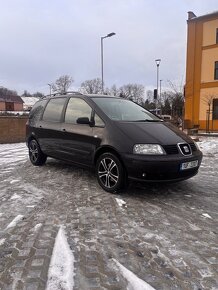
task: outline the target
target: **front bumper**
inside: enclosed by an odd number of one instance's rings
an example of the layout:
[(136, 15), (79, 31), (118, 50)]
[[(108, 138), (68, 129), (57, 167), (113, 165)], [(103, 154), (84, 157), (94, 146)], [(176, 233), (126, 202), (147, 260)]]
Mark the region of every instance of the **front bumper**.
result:
[[(202, 160), (202, 153), (199, 151), (195, 151), (192, 155), (188, 156), (184, 156), (180, 154), (171, 155), (155, 156), (151, 156), (131, 154), (122, 154), (122, 159), (124, 163), (126, 170), (127, 170), (128, 178), (142, 181), (153, 182), (163, 182), (178, 181), (190, 178), (197, 174), (200, 165)], [(198, 159), (198, 166), (194, 168), (183, 170), (180, 169), (182, 163), (187, 162), (194, 161)]]

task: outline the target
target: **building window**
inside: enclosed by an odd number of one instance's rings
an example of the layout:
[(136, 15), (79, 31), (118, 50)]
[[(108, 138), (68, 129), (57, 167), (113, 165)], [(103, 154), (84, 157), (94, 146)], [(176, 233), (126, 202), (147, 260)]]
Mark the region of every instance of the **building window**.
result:
[(8, 102), (6, 102), (5, 105), (6, 111), (14, 111), (14, 103)]
[(218, 61), (216, 61), (215, 64), (214, 75), (214, 79), (217, 80), (218, 80)]
[(218, 120), (218, 99), (213, 99), (213, 118), (214, 120)]
[(218, 27), (216, 30), (216, 44), (218, 44)]

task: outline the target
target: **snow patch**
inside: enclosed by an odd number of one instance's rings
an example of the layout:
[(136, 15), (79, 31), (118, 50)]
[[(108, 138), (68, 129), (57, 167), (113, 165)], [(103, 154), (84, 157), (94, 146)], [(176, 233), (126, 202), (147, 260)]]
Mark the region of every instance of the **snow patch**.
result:
[(15, 193), (10, 199), (13, 200), (14, 199), (18, 199), (22, 197), (20, 196)]
[(18, 222), (22, 220), (24, 217), (23, 215), (18, 215), (18, 216), (14, 218), (10, 224), (8, 225), (6, 229), (8, 229), (16, 226)]
[(41, 229), (42, 224), (40, 223), (38, 224), (36, 224), (34, 228), (34, 231), (37, 231), (40, 227)]
[(124, 200), (117, 198), (115, 198), (118, 205), (119, 206), (122, 208), (123, 206), (126, 207), (127, 207), (126, 202)]
[(212, 219), (212, 218), (209, 214), (205, 213), (204, 213), (201, 215), (207, 218)]
[(121, 272), (122, 276), (126, 279), (128, 283), (127, 288), (127, 290), (155, 290), (154, 288), (144, 281), (136, 276), (133, 272), (130, 271), (121, 264), (115, 259), (113, 259), (113, 260)]
[(2, 246), (5, 242), (6, 239), (0, 239), (0, 246)]
[(198, 142), (198, 144), (204, 155), (205, 154), (217, 154), (218, 152), (218, 147), (217, 138), (210, 137), (208, 138), (204, 138), (206, 139), (201, 142)]
[(63, 227), (61, 226), (56, 237), (55, 243), (48, 272), (48, 279), (47, 283), (46, 290), (56, 290), (60, 289), (65, 290), (72, 290), (74, 285), (74, 257), (69, 246)]
[(10, 183), (11, 184), (19, 182), (21, 180), (16, 179), (15, 180), (11, 180)]

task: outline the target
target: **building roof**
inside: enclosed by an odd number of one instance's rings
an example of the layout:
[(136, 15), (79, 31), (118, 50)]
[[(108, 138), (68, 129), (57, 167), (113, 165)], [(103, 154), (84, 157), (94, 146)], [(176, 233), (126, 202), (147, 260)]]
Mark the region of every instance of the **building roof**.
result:
[(26, 106), (33, 106), (39, 99), (35, 97), (21, 97), (23, 101)]
[(23, 104), (24, 103), (21, 97), (17, 95), (4, 95), (0, 94), (0, 102), (8, 102), (15, 103), (19, 103)]
[(214, 19), (218, 19), (218, 11), (214, 11), (214, 12), (199, 16), (197, 16), (191, 11), (189, 11), (188, 14), (188, 21), (198, 21), (205, 20)]

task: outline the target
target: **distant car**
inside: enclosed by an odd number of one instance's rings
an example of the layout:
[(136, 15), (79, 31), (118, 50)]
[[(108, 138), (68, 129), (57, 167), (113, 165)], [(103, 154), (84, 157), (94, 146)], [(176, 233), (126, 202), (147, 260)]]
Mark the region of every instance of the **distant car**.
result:
[(103, 189), (109, 192), (115, 192), (124, 187), (128, 178), (147, 182), (180, 181), (191, 177), (197, 174), (202, 158), (202, 153), (192, 139), (169, 123), (165, 122), (142, 107), (129, 100), (116, 97), (101, 95), (87, 95), (76, 93), (58, 95), (38, 101), (33, 107), (30, 113), (26, 129), (26, 137), (30, 160), (33, 165), (43, 165), (46, 161), (47, 156), (95, 169), (98, 182)]

